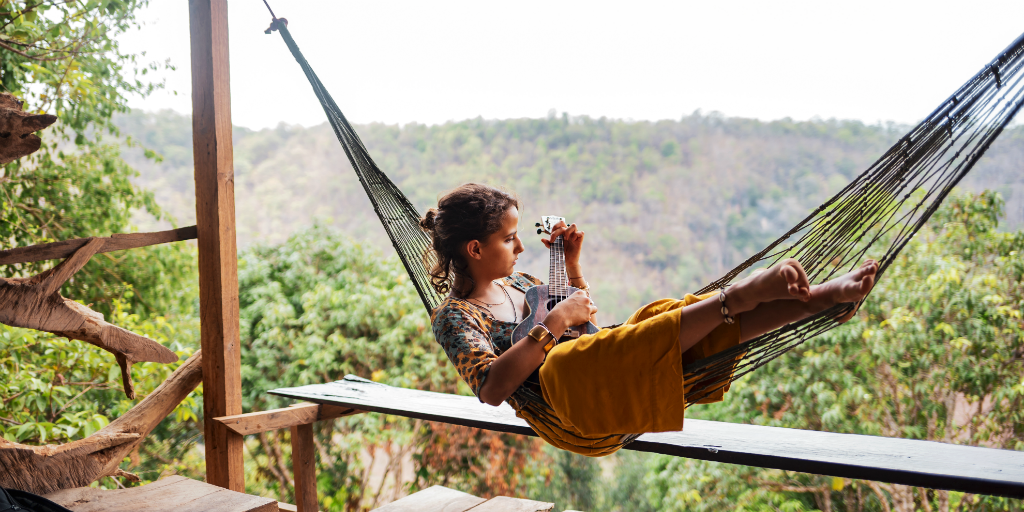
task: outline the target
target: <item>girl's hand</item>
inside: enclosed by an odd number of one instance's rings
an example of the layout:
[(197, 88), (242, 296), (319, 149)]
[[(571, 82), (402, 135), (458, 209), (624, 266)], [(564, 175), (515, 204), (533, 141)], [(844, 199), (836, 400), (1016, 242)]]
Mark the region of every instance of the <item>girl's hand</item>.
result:
[(584, 231), (578, 228), (575, 222), (567, 227), (563, 221), (559, 221), (553, 229), (550, 238), (541, 240), (548, 249), (550, 249), (551, 241), (555, 240), (560, 234), (563, 238), (563, 242), (566, 264), (566, 269), (578, 268), (584, 235)]
[(543, 322), (557, 337), (563, 332), (570, 327), (586, 323), (599, 310), (586, 292), (579, 290), (557, 304), (547, 315)]

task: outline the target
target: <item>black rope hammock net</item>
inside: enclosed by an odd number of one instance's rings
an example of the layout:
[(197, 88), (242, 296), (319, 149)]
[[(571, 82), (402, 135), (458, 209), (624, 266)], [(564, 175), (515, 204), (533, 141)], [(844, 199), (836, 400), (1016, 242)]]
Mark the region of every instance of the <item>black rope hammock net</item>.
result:
[[(771, 244), (696, 293), (706, 293), (726, 286), (752, 267), (768, 267), (785, 258), (798, 258), (813, 285), (855, 269), (868, 254), (881, 254), (876, 280), (881, 278), (890, 264), (936, 210), (949, 193), (972, 168), (1022, 107), (1024, 51), (1023, 34), (961, 87), (853, 181)], [(287, 29), (285, 20), (276, 18), (267, 33), (277, 28), (309, 81), (374, 208), (429, 313), (444, 298), (432, 288), (423, 259), (431, 240), (418, 226), (420, 214), (400, 190), (375, 164), (362, 142), (305, 59)], [(686, 398), (689, 404), (697, 403), (808, 339), (840, 325), (833, 319), (851, 311), (856, 304), (841, 304), (808, 318), (788, 325), (727, 350), (687, 365), (684, 369), (685, 381), (693, 383)], [(545, 419), (551, 412), (541, 396), (523, 386), (512, 398), (538, 406), (548, 414), (540, 414), (543, 422), (557, 428), (557, 421)], [(640, 434), (621, 435), (621, 445), (629, 443)]]

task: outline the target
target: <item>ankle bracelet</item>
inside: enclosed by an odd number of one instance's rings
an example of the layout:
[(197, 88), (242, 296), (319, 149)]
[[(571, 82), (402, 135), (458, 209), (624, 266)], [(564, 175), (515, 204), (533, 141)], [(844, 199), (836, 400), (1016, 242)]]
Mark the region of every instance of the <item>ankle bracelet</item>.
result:
[(727, 324), (733, 324), (735, 321), (734, 317), (730, 315), (728, 307), (725, 304), (726, 298), (725, 287), (720, 289), (719, 299), (721, 306), (721, 312), (723, 316), (723, 321)]

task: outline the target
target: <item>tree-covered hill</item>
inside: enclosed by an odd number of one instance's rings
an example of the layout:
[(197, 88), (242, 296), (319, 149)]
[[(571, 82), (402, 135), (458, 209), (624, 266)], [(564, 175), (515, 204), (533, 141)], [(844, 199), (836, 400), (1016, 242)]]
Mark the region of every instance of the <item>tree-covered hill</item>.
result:
[[(546, 277), (546, 253), (530, 232), (533, 220), (543, 214), (561, 214), (587, 230), (585, 266), (602, 308), (601, 322), (620, 322), (632, 309), (652, 298), (690, 291), (734, 266), (791, 226), (865, 168), (906, 131), (906, 127), (845, 121), (767, 122), (696, 113), (676, 121), (639, 122), (552, 115), (545, 119), (488, 120), (476, 119), (433, 126), (369, 124), (356, 128), (380, 167), (391, 176), (421, 210), (434, 204), (438, 194), (466, 181), (480, 181), (513, 189), (524, 200), (523, 227), (528, 249), (519, 268)], [(387, 249), (388, 241), (329, 126), (285, 127), (255, 131), (236, 127), (234, 139), (238, 233), (241, 247), (257, 242), (278, 243), (315, 220)], [(117, 118), (124, 133), (164, 156), (162, 164), (146, 160), (138, 148), (127, 153), (130, 163), (141, 171), (140, 184), (155, 191), (159, 202), (185, 224), (194, 217), (190, 118), (170, 112), (147, 114), (137, 112)], [(999, 190), (1007, 202), (1007, 228), (1016, 229), (1024, 219), (1024, 129), (1005, 132), (971, 176), (969, 188)]]

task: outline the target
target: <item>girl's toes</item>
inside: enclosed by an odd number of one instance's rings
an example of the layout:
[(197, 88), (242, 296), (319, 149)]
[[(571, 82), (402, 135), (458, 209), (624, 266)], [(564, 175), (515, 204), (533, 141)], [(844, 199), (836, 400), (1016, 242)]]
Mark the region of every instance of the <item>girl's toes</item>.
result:
[(788, 286), (788, 294), (800, 300), (806, 302), (810, 297), (809, 291), (807, 288), (801, 287), (798, 283), (794, 283), (790, 282)]
[(861, 295), (866, 296), (871, 290), (873, 286), (874, 282), (874, 273), (866, 276), (860, 281), (861, 287)]
[(805, 273), (797, 260), (791, 259), (783, 262), (779, 272), (784, 278), (787, 284), (787, 290), (789, 295), (805, 302), (810, 299), (810, 287)]

